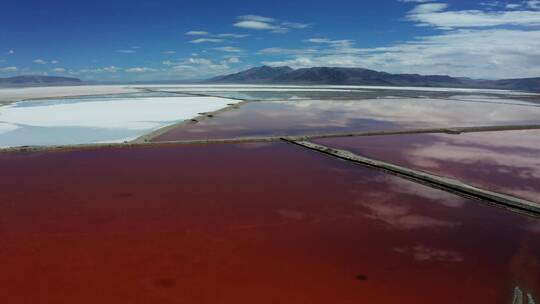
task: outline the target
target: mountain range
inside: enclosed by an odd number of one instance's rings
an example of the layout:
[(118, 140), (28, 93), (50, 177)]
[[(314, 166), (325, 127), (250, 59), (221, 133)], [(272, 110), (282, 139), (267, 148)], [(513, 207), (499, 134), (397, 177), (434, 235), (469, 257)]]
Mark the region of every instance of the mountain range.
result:
[(66, 77), (50, 76), (46, 76), (31, 75), (27, 76), (19, 76), (4, 78), (0, 78), (0, 85), (5, 87), (10, 86), (41, 86), (64, 85), (72, 85), (83, 84), (82, 80), (75, 78)]
[(395, 74), (360, 68), (320, 67), (294, 69), (288, 66), (280, 67), (261, 66), (252, 68), (247, 70), (232, 74), (214, 77), (207, 82), (217, 83), (268, 84), (280, 84), (359, 85), (384, 86), (413, 86), (446, 87), (481, 88), (498, 89), (508, 89), (532, 91), (540, 91), (540, 77), (536, 78), (511, 79), (495, 80), (479, 80), (467, 78), (459, 78), (442, 75), (396, 74)]
[[(395, 74), (360, 68), (324, 67), (319, 67), (295, 69), (287, 66), (280, 67), (260, 66), (236, 73), (220, 76), (209, 79), (205, 83), (255, 84), (287, 84), (310, 85), (358, 85), (381, 86), (415, 86), (438, 87), (469, 88), (500, 89), (518, 90), (540, 92), (540, 77), (534, 78), (491, 80), (483, 80), (460, 77), (453, 77), (442, 75)], [(91, 84), (76, 78), (52, 76), (29, 75), (4, 78), (0, 78), (0, 87), (52, 86)], [(176, 81), (157, 81), (156, 83), (194, 83), (184, 81), (180, 82)], [(139, 83), (153, 83), (144, 81)]]

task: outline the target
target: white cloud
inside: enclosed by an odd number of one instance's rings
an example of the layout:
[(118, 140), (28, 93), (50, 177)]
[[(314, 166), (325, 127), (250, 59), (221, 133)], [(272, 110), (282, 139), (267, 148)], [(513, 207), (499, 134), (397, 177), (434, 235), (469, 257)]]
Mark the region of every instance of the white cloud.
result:
[(163, 54), (176, 54), (176, 51), (170, 50), (166, 51), (164, 51)]
[(122, 69), (114, 66), (108, 66), (110, 67), (105, 67), (100, 69), (100, 71), (111, 73), (115, 73), (121, 70)]
[(317, 49), (311, 48), (300, 49), (284, 48), (276, 47), (273, 47), (269, 48), (261, 49), (258, 53), (258, 54), (267, 55), (303, 55), (312, 54), (317, 52)]
[(121, 71), (122, 69), (118, 67), (114, 66), (109, 66), (107, 67), (91, 69), (83, 69), (78, 72), (80, 73), (115, 73)]
[(209, 35), (209, 32), (203, 31), (189, 31), (185, 33), (185, 35), (198, 36), (202, 36)]
[(448, 6), (448, 4), (440, 3), (428, 3), (426, 4), (422, 4), (415, 7), (414, 9), (409, 12), (409, 15), (413, 15), (426, 14), (433, 13), (445, 10)]
[(52, 59), (51, 64), (57, 64), (60, 62), (57, 60), (53, 60)]
[(35, 58), (34, 63), (43, 65), (48, 63), (44, 60), (42, 59), (36, 59)]
[[(260, 50), (258, 54), (269, 55), (282, 55), (288, 57), (278, 60), (265, 60), (264, 64), (276, 66), (288, 65), (296, 68), (320, 66), (361, 67), (396, 73), (440, 74), (455, 76), (466, 76), (478, 78), (507, 78), (538, 77), (540, 73), (540, 30), (530, 26), (534, 24), (540, 25), (540, 12), (527, 10), (513, 11), (482, 11), (478, 10), (448, 11), (448, 5), (443, 3), (425, 3), (416, 6), (406, 17), (420, 25), (446, 29), (441, 33), (428, 36), (420, 36), (407, 41), (384, 47), (366, 48), (356, 48), (352, 40), (337, 40), (324, 37), (315, 37), (303, 41), (312, 44), (310, 48), (286, 49), (277, 47)], [(506, 2), (488, 2), (489, 9), (503, 9), (507, 6)], [(492, 28), (496, 25), (503, 25), (507, 28)], [(532, 5), (527, 0), (527, 5)]]
[(241, 15), (243, 16), (238, 16), (237, 19), (242, 20), (255, 21), (268, 23), (272, 23), (276, 21), (274, 18), (267, 17), (256, 15)]
[(54, 72), (62, 73), (67, 71), (66, 70), (65, 68), (57, 67), (59, 68), (54, 68), (53, 71)]
[(309, 38), (311, 39), (304, 40), (304, 42), (318, 44), (327, 44), (332, 46), (336, 48), (350, 48), (352, 44), (352, 40), (334, 40), (326, 38)]
[(224, 34), (220, 34), (216, 35), (216, 37), (227, 38), (244, 38), (250, 36), (246, 34), (227, 33), (222, 33)]
[(18, 70), (18, 68), (14, 66), (12, 66), (8, 67), (0, 68), (0, 72), (14, 72)]
[(489, 10), (493, 11), (498, 9), (498, 10), (502, 9), (513, 10), (525, 8), (529, 8), (534, 9), (527, 3), (537, 1), (539, 0), (532, 0), (530, 1), (523, 1), (519, 3), (510, 3), (506, 1), (489, 1), (481, 2), (480, 5), (485, 7)]
[(506, 4), (505, 7), (507, 9), (516, 9), (521, 7), (521, 5), (519, 4)]
[(170, 67), (166, 70), (162, 72), (170, 78), (181, 79), (200, 79), (231, 72), (229, 64), (236, 63), (236, 59), (230, 59), (237, 57), (233, 57), (219, 61), (219, 62), (204, 58), (196, 57), (192, 57), (177, 62), (167, 61), (162, 63)]
[(134, 68), (129, 68), (125, 70), (125, 72), (130, 73), (141, 73), (152, 72), (156, 71), (156, 69), (145, 67), (132, 67)]
[(203, 58), (191, 58), (186, 61), (186, 62), (191, 64), (207, 66), (212, 66), (213, 64), (212, 60)]
[(227, 46), (223, 47), (219, 47), (215, 48), (212, 49), (224, 52), (235, 53), (242, 52), (243, 50), (239, 48), (235, 47)]
[(526, 1), (527, 6), (532, 9), (540, 9), (540, 0), (528, 0), (530, 1)]
[(131, 53), (135, 53), (136, 51), (137, 50), (129, 49), (122, 49), (120, 50), (116, 50), (116, 52), (121, 53), (127, 53), (127, 54)]
[(15, 54), (15, 51), (14, 50), (10, 50), (9, 49), (8, 54), (13, 55), (11, 54)]
[(540, 25), (540, 11), (523, 10), (501, 11), (466, 10), (456, 11), (447, 11), (448, 5), (443, 3), (428, 3), (418, 5), (408, 13), (407, 18), (408, 20), (416, 22), (421, 26), (430, 26), (442, 28), (488, 27), (508, 25), (519, 26), (536, 26)]
[(300, 23), (294, 22), (285, 22), (281, 23), (281, 25), (287, 28), (296, 29), (304, 29), (309, 27), (309, 24)]
[[(205, 39), (210, 39), (215, 38), (213, 39), (229, 38), (233, 38), (231, 39), (238, 38), (244, 38), (250, 36), (246, 34), (229, 33), (215, 34), (205, 31), (190, 31), (185, 33), (185, 35), (194, 36), (205, 36), (209, 37)], [(204, 39), (202, 38), (200, 39), (196, 39), (199, 40)]]
[(237, 57), (231, 57), (227, 59), (227, 62), (233, 64), (239, 63), (241, 62), (239, 58)]
[(283, 29), (276, 26), (269, 23), (258, 21), (254, 21), (246, 20), (244, 21), (240, 21), (234, 24), (234, 26), (247, 29), (260, 30), (280, 30)]
[(368, 48), (360, 49), (349, 46), (321, 43), (324, 47), (313, 53), (306, 53), (301, 49), (296, 50), (297, 54), (293, 54), (284, 60), (267, 61), (263, 63), (276, 66), (289, 65), (296, 68), (318, 66), (362, 67), (391, 72), (400, 73), (441, 74), (456, 76), (466, 76), (480, 78), (506, 78), (537, 77), (540, 73), (540, 30), (498, 29), (483, 29), (481, 30), (462, 30), (446, 31), (438, 35), (418, 37), (410, 41), (388, 47)]
[(311, 38), (306, 40), (305, 41), (305, 42), (316, 43), (328, 43), (332, 40), (325, 38)]
[(200, 39), (191, 40), (190, 42), (195, 44), (206, 43), (219, 43), (224, 41), (223, 39), (209, 38), (198, 38)]
[[(263, 61), (263, 64), (273, 66), (288, 66), (296, 68), (302, 68), (318, 66), (339, 66), (336, 64), (332, 64), (324, 58), (297, 57), (297, 58), (287, 60), (275, 61)], [(318, 61), (321, 64), (317, 64)], [(355, 66), (350, 66), (353, 67)]]
[(499, 1), (486, 1), (484, 2), (480, 2), (479, 5), (489, 7), (494, 7), (505, 6)]
[(304, 23), (292, 22), (284, 21), (286, 22), (279, 22), (273, 18), (255, 15), (244, 15), (236, 17), (239, 21), (233, 24), (233, 26), (246, 29), (257, 30), (261, 30), (270, 31), (274, 33), (284, 33), (288, 32), (292, 29), (303, 29), (309, 27), (309, 25)]

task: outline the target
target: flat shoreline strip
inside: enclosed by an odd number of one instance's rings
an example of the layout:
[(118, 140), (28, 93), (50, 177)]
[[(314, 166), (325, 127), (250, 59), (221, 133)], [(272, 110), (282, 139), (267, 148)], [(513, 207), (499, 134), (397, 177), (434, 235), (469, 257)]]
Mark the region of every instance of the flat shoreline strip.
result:
[[(226, 138), (186, 140), (164, 141), (148, 141), (148, 138), (155, 137), (157, 133), (166, 131), (177, 126), (193, 122), (189, 120), (173, 124), (144, 135), (132, 141), (121, 143), (101, 143), (91, 144), (69, 145), (33, 146), (23, 146), (0, 148), (0, 153), (35, 152), (83, 150), (106, 148), (128, 148), (140, 146), (186, 145), (207, 144), (246, 143), (266, 142), (279, 141), (283, 139), (290, 141), (302, 141), (314, 139), (345, 137), (368, 136), (400, 135), (411, 134), (454, 134), (484, 132), (507, 131), (534, 130), (540, 130), (540, 125), (517, 125), (462, 127), (440, 128), (412, 129), (377, 131), (349, 132), (337, 133), (324, 133), (306, 134), (293, 136), (287, 135), (239, 137)], [(228, 111), (228, 107), (217, 111)]]
[[(212, 117), (221, 113), (236, 109), (245, 104), (252, 101), (240, 101), (233, 99), (231, 103), (227, 106), (214, 111), (204, 113), (200, 113), (199, 115), (187, 120), (183, 120), (163, 127), (142, 135), (129, 142), (132, 143), (144, 143), (149, 142), (153, 139), (162, 135), (173, 129), (181, 127), (188, 124), (198, 123), (198, 122)], [(201, 97), (214, 97), (212, 96), (198, 96)], [(226, 99), (228, 98), (217, 97), (213, 98), (219, 98)]]

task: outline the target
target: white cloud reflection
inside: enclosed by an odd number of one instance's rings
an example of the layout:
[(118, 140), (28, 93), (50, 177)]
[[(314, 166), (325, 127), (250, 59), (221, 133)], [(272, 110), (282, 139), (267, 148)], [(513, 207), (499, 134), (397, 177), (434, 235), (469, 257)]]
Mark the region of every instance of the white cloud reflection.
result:
[(411, 247), (400, 247), (394, 248), (394, 251), (403, 254), (412, 256), (416, 260), (420, 262), (432, 261), (445, 262), (462, 262), (464, 258), (459, 252), (432, 248), (421, 245)]

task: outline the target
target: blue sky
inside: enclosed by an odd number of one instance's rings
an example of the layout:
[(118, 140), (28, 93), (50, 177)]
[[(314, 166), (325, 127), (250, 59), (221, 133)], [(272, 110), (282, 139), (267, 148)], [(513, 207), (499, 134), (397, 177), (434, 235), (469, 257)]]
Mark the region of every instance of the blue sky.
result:
[(444, 74), (480, 78), (540, 77), (540, 0), (512, 1), (435, 1), (423, 0), (335, 1), (195, 1), (147, 0), (43, 1), (7, 0), (2, 2), (0, 13), (0, 76), (35, 74), (70, 76), (88, 80), (122, 81), (129, 80), (200, 79), (264, 64), (271, 65), (287, 65), (297, 68), (316, 66), (362, 67), (398, 73)]

